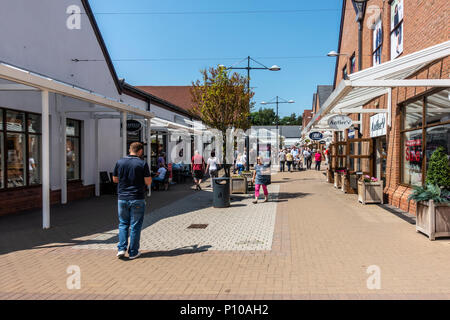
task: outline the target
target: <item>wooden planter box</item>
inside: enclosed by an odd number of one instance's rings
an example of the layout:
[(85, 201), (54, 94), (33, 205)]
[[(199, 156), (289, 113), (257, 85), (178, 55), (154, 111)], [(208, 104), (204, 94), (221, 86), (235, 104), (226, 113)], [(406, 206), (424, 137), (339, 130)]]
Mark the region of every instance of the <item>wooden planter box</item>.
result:
[(349, 175), (340, 173), (340, 177), (341, 182), (341, 186), (340, 188), (343, 193), (353, 194), (357, 193), (356, 192), (351, 186), (349, 178)]
[(336, 172), (334, 172), (334, 187), (337, 188), (341, 188), (341, 174)]
[(230, 186), (230, 192), (231, 194), (242, 193), (246, 194), (247, 192), (247, 178), (245, 177), (231, 177)]
[(334, 183), (334, 174), (331, 170), (327, 169), (327, 182), (330, 183)]
[(429, 240), (435, 240), (436, 237), (450, 237), (450, 203), (438, 204), (433, 202), (435, 201), (431, 200), (427, 202), (421, 202), (417, 203), (416, 231), (421, 232), (425, 234), (429, 237)]
[(358, 201), (362, 203), (362, 204), (371, 203), (379, 203), (383, 204), (384, 203), (383, 198), (384, 198), (383, 193), (383, 183), (382, 181), (374, 182), (370, 182), (358, 181)]

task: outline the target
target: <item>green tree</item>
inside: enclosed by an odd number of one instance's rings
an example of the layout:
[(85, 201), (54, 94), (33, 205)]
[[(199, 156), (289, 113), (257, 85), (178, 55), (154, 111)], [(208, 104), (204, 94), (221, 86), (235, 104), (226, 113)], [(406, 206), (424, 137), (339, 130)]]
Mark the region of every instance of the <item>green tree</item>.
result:
[(293, 113), (289, 116), (283, 117), (280, 121), (280, 125), (301, 125), (302, 123), (302, 116), (300, 115), (298, 116), (294, 113)]
[(428, 168), (427, 173), (426, 183), (436, 185), (440, 187), (449, 188), (450, 186), (450, 169), (448, 157), (446, 153), (444, 147), (440, 146), (433, 152), (430, 159)]
[(272, 125), (276, 123), (276, 115), (273, 109), (267, 108), (261, 108), (257, 111), (251, 113), (251, 123), (252, 125), (261, 126), (265, 126)]
[(247, 78), (243, 77), (236, 73), (231, 74), (222, 67), (207, 69), (201, 71), (202, 77), (202, 81), (198, 80), (192, 83), (191, 93), (193, 106), (192, 113), (200, 118), (207, 126), (217, 129), (222, 133), (223, 141), (223, 162), (226, 176), (230, 176), (229, 167), (226, 162), (226, 133), (227, 129), (236, 128), (246, 130), (250, 127), (250, 112), (253, 105), (250, 101), (255, 94), (247, 88)]

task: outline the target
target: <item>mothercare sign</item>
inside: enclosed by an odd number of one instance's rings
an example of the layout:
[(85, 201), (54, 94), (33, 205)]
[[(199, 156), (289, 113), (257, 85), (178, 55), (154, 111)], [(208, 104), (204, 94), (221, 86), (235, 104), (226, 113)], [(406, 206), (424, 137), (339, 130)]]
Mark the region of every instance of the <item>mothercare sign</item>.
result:
[(353, 124), (352, 119), (347, 116), (341, 115), (337, 115), (332, 117), (328, 120), (328, 124), (330, 128), (338, 130), (344, 130), (348, 128)]
[(376, 137), (386, 135), (386, 113), (380, 113), (370, 117), (370, 137)]

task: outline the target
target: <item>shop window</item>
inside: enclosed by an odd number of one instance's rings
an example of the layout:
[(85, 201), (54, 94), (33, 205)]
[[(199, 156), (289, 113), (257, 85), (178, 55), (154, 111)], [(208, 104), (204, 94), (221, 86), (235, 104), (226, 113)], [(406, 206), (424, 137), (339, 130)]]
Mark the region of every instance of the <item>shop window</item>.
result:
[(423, 102), (422, 100), (418, 100), (407, 105), (403, 110), (404, 120), (403, 125), (403, 129), (410, 129), (422, 127), (423, 109)]
[(37, 185), (41, 184), (41, 135), (31, 134), (28, 137), (28, 177), (30, 185)]
[(41, 115), (5, 109), (0, 109), (0, 188), (9, 188), (22, 187), (41, 184)]
[(350, 59), (350, 72), (351, 74), (355, 72), (356, 70), (356, 57), (354, 52)]
[(426, 170), (428, 167), (429, 161), (433, 152), (440, 146), (444, 147), (444, 149), (450, 162), (450, 123), (446, 124), (432, 127), (426, 129)]
[(403, 43), (404, 39), (403, 34), (403, 17), (404, 9), (403, 0), (392, 0), (391, 3), (391, 60), (399, 56), (403, 51)]
[[(429, 159), (436, 148), (440, 146), (444, 147), (446, 153), (450, 156), (450, 107), (449, 90), (447, 89), (421, 98), (417, 101), (412, 103), (406, 104), (403, 111), (402, 149), (402, 183), (410, 185), (421, 185), (425, 182)], [(425, 114), (425, 121), (421, 120)]]
[(25, 113), (21, 112), (17, 112), (8, 110), (6, 112), (6, 130), (8, 131), (21, 132), (25, 131), (24, 129), (25, 117)]
[(422, 185), (422, 130), (415, 130), (413, 131), (405, 132), (402, 139), (403, 143), (403, 158), (402, 162), (403, 166), (403, 179), (402, 183), (410, 185)]
[(381, 64), (382, 45), (383, 41), (382, 21), (381, 19), (375, 24), (373, 32), (373, 54), (372, 52), (373, 60), (373, 66), (375, 66)]
[(342, 73), (343, 80), (347, 80), (348, 78), (348, 76), (347, 65), (343, 68)]
[(68, 181), (79, 180), (81, 179), (81, 125), (81, 121), (72, 119), (66, 119), (66, 147), (67, 179)]

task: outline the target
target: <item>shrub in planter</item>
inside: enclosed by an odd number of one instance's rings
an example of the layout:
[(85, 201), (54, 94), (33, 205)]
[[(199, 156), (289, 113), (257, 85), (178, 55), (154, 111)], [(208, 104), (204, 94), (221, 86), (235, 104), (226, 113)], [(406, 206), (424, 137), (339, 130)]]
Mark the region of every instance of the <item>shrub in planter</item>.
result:
[(441, 146), (436, 149), (433, 153), (430, 159), (428, 168), (427, 173), (426, 183), (429, 184), (437, 185), (441, 187), (449, 188), (450, 184), (450, 168), (448, 158), (445, 152), (445, 149)]
[(450, 169), (447, 157), (442, 147), (438, 147), (433, 153), (430, 159), (429, 166), (427, 173), (426, 186), (414, 187), (413, 193), (409, 196), (408, 200), (414, 200), (417, 204), (416, 231), (424, 233), (429, 236), (430, 241), (435, 239), (435, 237), (450, 236)]

